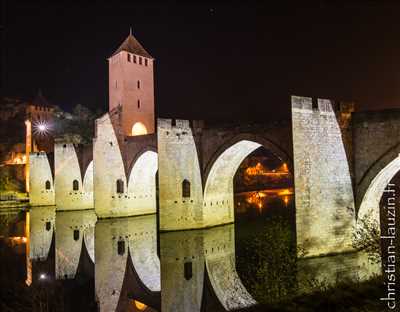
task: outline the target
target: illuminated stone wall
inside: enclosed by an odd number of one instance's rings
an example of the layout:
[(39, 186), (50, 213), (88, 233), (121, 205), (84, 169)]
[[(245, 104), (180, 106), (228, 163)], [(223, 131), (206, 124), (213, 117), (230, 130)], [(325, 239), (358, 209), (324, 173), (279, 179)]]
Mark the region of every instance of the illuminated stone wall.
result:
[[(111, 110), (120, 105), (123, 111), (122, 118), (122, 125), (125, 135), (131, 135), (132, 128), (135, 123), (140, 122), (146, 127), (147, 133), (155, 133), (154, 104), (154, 88), (153, 59), (147, 58), (147, 66), (144, 65), (144, 59), (142, 64), (132, 62), (128, 62), (128, 52), (122, 51), (117, 54), (109, 58), (109, 106)], [(140, 108), (137, 102), (140, 101)], [(140, 80), (140, 86), (137, 85)], [(129, 53), (132, 58), (133, 54)], [(134, 56), (138, 58), (139, 56)], [(140, 58), (145, 58), (140, 56)]]
[(94, 227), (97, 219), (93, 209), (92, 210), (72, 211), (58, 211), (56, 214), (56, 225), (55, 238), (56, 256), (55, 260), (56, 266), (56, 279), (70, 279), (74, 278), (78, 267), (80, 256), (82, 252), (82, 247), (86, 248), (92, 262), (94, 263)]
[[(233, 178), (242, 161), (251, 153), (261, 146), (269, 149), (291, 168), (290, 152), (286, 152), (291, 141), (290, 127), (281, 128), (281, 124), (259, 125), (240, 127), (233, 126), (224, 128), (212, 127), (206, 127), (200, 122), (194, 120), (191, 126), (188, 120), (175, 120), (174, 126), (170, 119), (158, 119), (159, 182), (160, 194), (160, 227), (162, 231), (184, 229), (201, 228), (230, 223), (234, 221), (234, 207)], [(191, 186), (191, 196), (186, 198), (182, 193), (182, 183), (185, 180), (189, 181)], [(281, 145), (276, 144), (274, 140), (282, 140)]]
[[(202, 206), (203, 202), (201, 173), (196, 146), (191, 128), (188, 120), (176, 120), (176, 125), (172, 125), (171, 120), (167, 119), (158, 119), (158, 143), (159, 165), (159, 185), (160, 207), (160, 230), (169, 230), (199, 228), (203, 226), (203, 217)], [(185, 179), (190, 182), (190, 197), (183, 197), (182, 190), (182, 183)]]
[(295, 182), (296, 217), (297, 231), (297, 242), (304, 247), (308, 257), (309, 256), (341, 252), (351, 249), (351, 242), (354, 223), (354, 202), (351, 177), (345, 148), (342, 138), (342, 134), (331, 101), (318, 99), (318, 108), (313, 108), (311, 98), (292, 96), (293, 145)]
[[(55, 205), (55, 195), (54, 188), (53, 177), (50, 165), (47, 154), (44, 152), (40, 152), (38, 153), (31, 153), (29, 158), (30, 168), (30, 172), (29, 181), (30, 187), (29, 200), (31, 206), (36, 206)], [(46, 189), (46, 181), (50, 181), (50, 189)]]
[[(123, 149), (124, 145), (119, 141), (115, 132), (113, 124), (108, 114), (96, 120), (96, 137), (94, 140), (94, 149), (93, 153), (95, 173), (94, 174), (94, 193), (95, 211), (100, 218), (130, 216), (156, 213), (156, 195), (155, 176), (158, 168), (157, 157), (157, 153), (148, 150), (140, 152), (142, 146), (136, 147), (134, 142), (130, 142), (130, 149)], [(123, 192), (117, 193), (117, 180), (121, 180), (123, 185)], [(136, 158), (131, 160), (132, 164), (128, 164), (127, 156), (132, 156), (129, 154), (141, 154)], [(141, 137), (137, 137), (139, 141)]]
[[(95, 270), (95, 280), (96, 296), (101, 311), (115, 311), (119, 301), (127, 266), (128, 254), (130, 254), (133, 266), (138, 277), (146, 288), (145, 293), (160, 292), (160, 263), (158, 259), (156, 243), (157, 242), (156, 227), (156, 220), (155, 215), (145, 216), (107, 219), (98, 221), (95, 228), (95, 257), (96, 261)], [(140, 298), (142, 294), (134, 294)]]
[[(58, 143), (54, 145), (55, 169), (55, 199), (57, 210), (75, 210), (90, 209), (94, 207), (93, 196), (93, 167), (91, 164), (86, 168), (81, 168), (76, 150), (73, 144), (69, 143)], [(78, 189), (74, 191), (73, 186), (74, 179), (78, 182)], [(81, 169), (86, 169), (82, 178)]]
[[(400, 110), (396, 109), (362, 112), (357, 112), (353, 114), (354, 165), (355, 171), (356, 201), (356, 207), (358, 212), (364, 214), (369, 210), (373, 210), (375, 215), (379, 215), (379, 202), (384, 188), (391, 179), (400, 169), (400, 167), (396, 165), (398, 156), (400, 153), (400, 142), (399, 138), (400, 128)], [(364, 213), (360, 210), (363, 204)]]
[(55, 226), (55, 206), (44, 206), (42, 207), (38, 206), (30, 208), (30, 249), (29, 247), (30, 252), (29, 256), (30, 260), (38, 260), (42, 261), (47, 259), (51, 244)]

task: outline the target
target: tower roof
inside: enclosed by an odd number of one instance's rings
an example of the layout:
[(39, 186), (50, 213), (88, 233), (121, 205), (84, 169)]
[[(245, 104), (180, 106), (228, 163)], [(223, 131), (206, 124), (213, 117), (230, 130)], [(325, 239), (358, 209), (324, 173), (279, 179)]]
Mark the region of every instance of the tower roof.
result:
[(51, 105), (48, 101), (43, 95), (41, 91), (41, 89), (39, 89), (37, 94), (31, 101), (32, 104), (34, 105), (46, 107), (51, 107), (54, 105)]
[(153, 58), (152, 57), (143, 47), (134, 36), (133, 36), (131, 32), (128, 36), (115, 52), (111, 55), (113, 56), (117, 54), (122, 51), (126, 51), (134, 54), (149, 58)]

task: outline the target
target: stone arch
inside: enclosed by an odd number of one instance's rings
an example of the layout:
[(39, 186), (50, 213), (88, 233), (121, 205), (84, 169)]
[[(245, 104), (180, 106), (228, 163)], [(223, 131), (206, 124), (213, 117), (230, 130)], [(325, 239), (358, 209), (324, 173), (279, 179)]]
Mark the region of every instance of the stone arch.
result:
[[(252, 137), (242, 135), (230, 141), (231, 145), (226, 148), (227, 144), (223, 145), (224, 150), (219, 149), (217, 153), (212, 158), (205, 172), (205, 182), (203, 208), (203, 218), (204, 226), (212, 226), (220, 224), (229, 223), (234, 221), (233, 179), (236, 172), (242, 162), (247, 156), (258, 148), (263, 146), (270, 150), (279, 158), (288, 164), (289, 168), (292, 168), (291, 161), (285, 152), (273, 143), (267, 140), (252, 136)], [(253, 138), (253, 140), (248, 139)]]
[(135, 205), (145, 213), (156, 213), (156, 173), (158, 169), (158, 154), (152, 150), (147, 150), (140, 155), (133, 164), (129, 178), (127, 188), (129, 195), (135, 199)]
[(92, 193), (93, 191), (93, 161), (91, 161), (88, 166), (85, 173), (83, 181), (83, 188), (85, 192), (89, 192)]
[(360, 182), (357, 183), (356, 194), (356, 202), (357, 216), (361, 208), (361, 205), (365, 198), (366, 194), (374, 180), (389, 164), (399, 156), (400, 152), (400, 143), (393, 146), (389, 149), (384, 152), (365, 172), (360, 179)]
[(211, 169), (218, 158), (222, 155), (225, 150), (239, 142), (244, 140), (258, 143), (265, 148), (273, 153), (277, 157), (287, 164), (290, 172), (293, 172), (293, 160), (291, 156), (291, 151), (288, 151), (281, 147), (275, 142), (271, 139), (256, 134), (248, 133), (241, 133), (228, 140), (221, 145), (211, 157), (207, 164), (206, 164), (203, 176), (204, 178), (204, 183), (205, 183), (209, 175)]
[(400, 171), (400, 155), (396, 155), (398, 156), (391, 161), (383, 168), (377, 173), (369, 185), (361, 201), (357, 216), (357, 221), (366, 218), (371, 218), (371, 222), (375, 222), (380, 226), (380, 208), (379, 206), (380, 200), (386, 187), (394, 176)]

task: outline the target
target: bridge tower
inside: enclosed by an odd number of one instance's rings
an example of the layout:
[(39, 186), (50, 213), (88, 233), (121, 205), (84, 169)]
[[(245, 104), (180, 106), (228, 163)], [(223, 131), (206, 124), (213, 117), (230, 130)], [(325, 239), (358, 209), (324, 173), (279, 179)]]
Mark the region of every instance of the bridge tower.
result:
[(150, 134), (155, 132), (154, 102), (154, 81), (153, 66), (154, 60), (152, 57), (137, 40), (130, 30), (130, 34), (108, 60), (109, 64), (109, 112), (119, 107), (121, 110), (121, 123), (123, 133), (128, 136)]

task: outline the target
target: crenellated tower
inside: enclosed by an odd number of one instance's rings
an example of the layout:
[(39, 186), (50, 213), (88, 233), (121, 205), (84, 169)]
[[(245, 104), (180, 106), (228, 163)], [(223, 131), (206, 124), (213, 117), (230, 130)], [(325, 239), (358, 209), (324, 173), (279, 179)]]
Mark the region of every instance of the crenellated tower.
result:
[(130, 32), (129, 36), (124, 41), (108, 60), (109, 64), (109, 112), (120, 106), (121, 112), (121, 124), (125, 135), (130, 136), (155, 133), (154, 100), (154, 74), (153, 70), (154, 60), (150, 55)]

